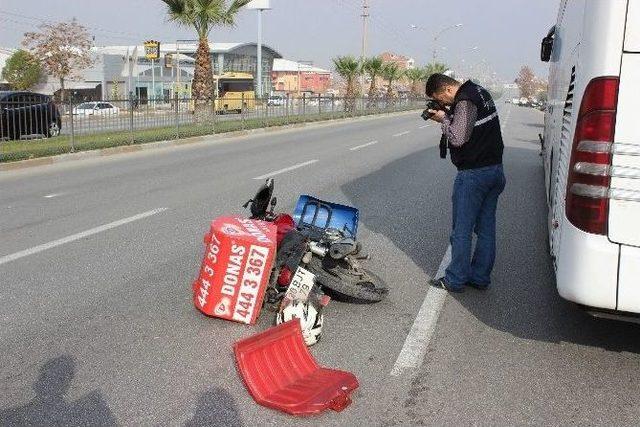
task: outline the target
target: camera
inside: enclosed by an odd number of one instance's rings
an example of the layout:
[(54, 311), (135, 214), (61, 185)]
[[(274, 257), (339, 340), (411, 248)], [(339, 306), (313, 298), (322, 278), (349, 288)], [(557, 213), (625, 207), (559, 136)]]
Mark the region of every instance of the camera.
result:
[(429, 113), (429, 110), (443, 110), (443, 108), (440, 103), (434, 100), (428, 100), (426, 104), (426, 109), (422, 112), (421, 117), (426, 121), (430, 119), (434, 115), (431, 113)]

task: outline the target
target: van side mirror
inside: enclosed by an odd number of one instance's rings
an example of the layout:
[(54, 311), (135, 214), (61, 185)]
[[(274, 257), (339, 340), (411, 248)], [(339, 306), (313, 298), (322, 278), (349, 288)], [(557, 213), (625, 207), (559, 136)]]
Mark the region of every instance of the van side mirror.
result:
[(556, 26), (553, 26), (549, 31), (546, 37), (543, 38), (541, 45), (541, 61), (545, 62), (549, 62), (552, 54), (556, 30)]
[(550, 61), (553, 48), (553, 39), (554, 38), (546, 36), (542, 41), (541, 46), (541, 61), (545, 62), (549, 62)]

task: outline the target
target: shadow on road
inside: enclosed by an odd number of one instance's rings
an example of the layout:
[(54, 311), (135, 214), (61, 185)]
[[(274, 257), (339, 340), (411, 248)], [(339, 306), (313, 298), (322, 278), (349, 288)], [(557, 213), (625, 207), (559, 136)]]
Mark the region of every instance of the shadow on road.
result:
[(116, 426), (116, 421), (108, 406), (98, 391), (94, 391), (73, 402), (68, 402), (65, 398), (75, 374), (75, 362), (72, 356), (63, 355), (46, 362), (40, 369), (40, 374), (33, 388), (36, 395), (28, 404), (0, 411), (0, 426), (38, 425), (47, 426), (51, 425), (70, 426)]
[[(630, 324), (593, 318), (574, 305), (562, 300), (557, 293), (547, 245), (546, 210), (543, 171), (537, 149), (507, 148), (505, 154), (505, 168), (507, 176), (507, 187), (500, 200), (498, 215), (498, 256), (491, 289), (485, 292), (472, 290), (455, 297), (466, 309), (486, 325), (522, 338), (551, 342), (568, 342), (615, 351), (640, 352), (640, 328)], [(393, 162), (366, 176), (345, 184), (341, 189), (351, 202), (360, 209), (362, 221), (371, 232), (383, 234), (430, 276), (435, 273), (448, 244), (450, 225), (450, 198), (455, 171), (449, 161), (439, 161), (437, 148), (429, 148)], [(402, 292), (397, 287), (390, 292)]]
[(212, 388), (201, 395), (198, 401), (195, 413), (192, 419), (185, 423), (185, 427), (208, 426), (215, 426), (238, 427), (243, 425), (234, 399), (229, 392), (221, 388)]

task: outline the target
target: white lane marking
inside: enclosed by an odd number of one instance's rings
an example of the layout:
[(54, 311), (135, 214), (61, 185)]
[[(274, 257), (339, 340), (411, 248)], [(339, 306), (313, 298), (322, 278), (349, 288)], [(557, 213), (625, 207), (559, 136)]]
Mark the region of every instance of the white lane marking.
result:
[(57, 197), (62, 195), (64, 193), (51, 193), (53, 194), (49, 194), (42, 197), (47, 198), (49, 198), (47, 199)]
[(298, 164), (282, 169), (265, 174), (254, 178), (252, 179), (256, 180), (261, 180), (275, 176), (284, 173), (300, 168), (310, 165), (314, 163), (318, 162), (317, 158), (316, 160), (313, 160)]
[(354, 151), (370, 146), (374, 145), (378, 143), (378, 141), (371, 141), (371, 142), (357, 146), (350, 148), (350, 151)]
[(429, 124), (425, 124), (427, 125), (420, 126), (419, 129), (423, 129), (432, 126)]
[(507, 111), (505, 119), (501, 126), (501, 132), (504, 133), (504, 131), (508, 123), (512, 110), (510, 106)]
[(160, 208), (153, 210), (113, 222), (66, 237), (28, 249), (8, 255), (0, 257), (0, 265), (28, 256), (68, 243), (105, 231), (160, 213), (168, 209), (166, 208)]
[(406, 132), (397, 133), (399, 134), (394, 134), (393, 137), (399, 137), (404, 136), (410, 133), (410, 131), (404, 131)]
[[(435, 330), (436, 325), (447, 295), (447, 290), (429, 286), (426, 296), (398, 357), (390, 373), (391, 376), (400, 376), (405, 370), (418, 368), (422, 365), (428, 346)], [(438, 270), (434, 277), (439, 278), (444, 276), (445, 271), (451, 260), (451, 246), (449, 246), (441, 262)]]

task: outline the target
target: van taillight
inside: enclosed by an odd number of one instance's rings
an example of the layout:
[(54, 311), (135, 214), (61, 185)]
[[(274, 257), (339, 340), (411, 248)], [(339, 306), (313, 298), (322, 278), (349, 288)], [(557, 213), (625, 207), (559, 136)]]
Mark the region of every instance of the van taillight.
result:
[(582, 230), (591, 233), (605, 235), (607, 231), (611, 157), (614, 135), (619, 81), (619, 77), (602, 77), (591, 80), (586, 89), (581, 104), (572, 148), (566, 198), (566, 211), (567, 217), (573, 225)]

